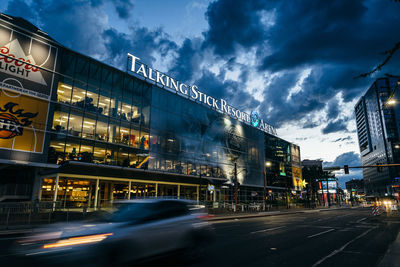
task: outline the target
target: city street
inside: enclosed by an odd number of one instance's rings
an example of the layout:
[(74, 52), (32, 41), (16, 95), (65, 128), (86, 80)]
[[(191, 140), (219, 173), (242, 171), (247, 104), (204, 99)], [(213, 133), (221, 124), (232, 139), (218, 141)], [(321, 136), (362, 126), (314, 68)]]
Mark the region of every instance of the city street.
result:
[[(282, 215), (216, 221), (212, 222), (216, 231), (216, 238), (214, 243), (208, 248), (201, 259), (195, 262), (185, 262), (180, 254), (161, 258), (151, 262), (144, 262), (143, 266), (168, 263), (168, 266), (256, 266), (376, 266), (384, 256), (390, 244), (394, 241), (400, 228), (400, 217), (398, 213), (388, 214), (384, 213), (377, 217), (372, 217), (370, 208), (355, 208), (324, 211), (312, 210), (302, 213)], [(0, 235), (1, 255), (0, 262), (7, 263), (15, 262), (15, 257), (5, 253), (7, 247), (11, 245), (19, 237), (10, 235)]]
[(281, 216), (271, 216), (253, 219), (247, 219), (215, 222), (217, 237), (215, 244), (209, 248), (203, 261), (193, 266), (376, 266), (384, 255), (389, 245), (396, 237), (400, 227), (400, 215), (388, 216), (384, 213), (377, 217), (371, 217), (371, 208), (359, 208), (332, 211), (314, 212)]

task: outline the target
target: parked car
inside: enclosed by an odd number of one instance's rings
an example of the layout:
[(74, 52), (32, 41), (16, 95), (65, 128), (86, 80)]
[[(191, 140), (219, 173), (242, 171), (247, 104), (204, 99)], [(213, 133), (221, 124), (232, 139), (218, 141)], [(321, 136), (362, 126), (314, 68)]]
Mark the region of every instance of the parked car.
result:
[(150, 199), (146, 200), (121, 202), (115, 212), (92, 221), (88, 221), (54, 225), (51, 230), (32, 236), (28, 236), (19, 243), (16, 249), (18, 254), (37, 259), (46, 264), (67, 263), (91, 264), (101, 266), (110, 266), (119, 263), (133, 262), (151, 258), (157, 255), (168, 254), (172, 252), (182, 251), (188, 257), (199, 257), (204, 249), (213, 239), (214, 231), (210, 224), (205, 220), (209, 215), (199, 206), (192, 202), (181, 200)]

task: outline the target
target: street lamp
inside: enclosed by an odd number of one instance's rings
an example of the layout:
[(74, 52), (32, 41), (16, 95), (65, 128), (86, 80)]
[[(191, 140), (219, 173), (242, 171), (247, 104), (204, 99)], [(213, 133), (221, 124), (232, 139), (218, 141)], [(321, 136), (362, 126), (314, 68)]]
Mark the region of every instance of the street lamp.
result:
[(386, 103), (386, 105), (391, 106), (393, 106), (397, 104), (397, 100), (393, 98), (390, 98)]
[[(266, 170), (264, 167), (264, 187), (263, 202), (263, 209), (265, 212), (266, 208)], [(266, 167), (268, 168), (272, 166), (272, 163), (269, 161), (268, 160), (265, 164), (265, 168)]]

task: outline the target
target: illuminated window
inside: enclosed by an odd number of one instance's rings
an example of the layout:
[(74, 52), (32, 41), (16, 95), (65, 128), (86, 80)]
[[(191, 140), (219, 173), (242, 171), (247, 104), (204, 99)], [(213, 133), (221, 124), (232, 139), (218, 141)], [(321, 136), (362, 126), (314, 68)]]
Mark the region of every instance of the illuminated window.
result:
[(76, 106), (83, 109), (85, 106), (86, 89), (83, 89), (86, 87), (85, 84), (81, 83), (79, 83), (75, 81), (73, 89), (72, 98), (71, 103)]
[(82, 137), (85, 138), (89, 138), (93, 139), (95, 135), (96, 121), (93, 119), (92, 119), (85, 117), (83, 122), (82, 131)]
[(63, 132), (67, 128), (68, 122), (68, 113), (63, 112), (59, 111), (55, 111), (54, 114), (53, 120), (53, 124), (52, 129), (57, 131), (58, 132)]
[(109, 141), (108, 130), (108, 126), (107, 122), (102, 121), (98, 120), (100, 121), (97, 121), (96, 130), (96, 139), (107, 142)]
[(71, 83), (64, 83), (60, 82), (58, 85), (57, 90), (57, 101), (60, 102), (70, 104), (71, 102), (71, 97), (72, 87)]

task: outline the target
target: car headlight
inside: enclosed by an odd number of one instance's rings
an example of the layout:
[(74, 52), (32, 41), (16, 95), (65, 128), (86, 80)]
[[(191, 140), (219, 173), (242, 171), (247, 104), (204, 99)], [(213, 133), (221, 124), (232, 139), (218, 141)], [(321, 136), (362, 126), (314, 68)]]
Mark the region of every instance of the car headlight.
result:
[(106, 233), (102, 234), (90, 235), (85, 236), (73, 237), (67, 239), (63, 239), (56, 242), (43, 245), (43, 248), (47, 249), (48, 248), (56, 248), (70, 246), (88, 244), (92, 243), (96, 243), (102, 241), (108, 237), (113, 235), (113, 233)]

